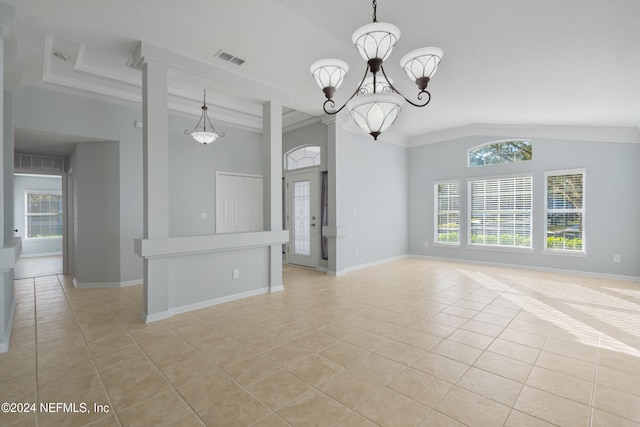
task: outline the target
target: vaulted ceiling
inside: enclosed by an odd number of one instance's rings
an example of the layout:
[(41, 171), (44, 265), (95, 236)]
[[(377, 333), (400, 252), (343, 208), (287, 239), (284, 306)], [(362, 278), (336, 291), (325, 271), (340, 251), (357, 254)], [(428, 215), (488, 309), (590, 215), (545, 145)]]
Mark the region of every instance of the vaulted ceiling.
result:
[[(433, 101), (423, 109), (405, 106), (393, 130), (404, 138), (474, 124), (501, 124), (640, 127), (640, 3), (636, 0), (378, 0), (377, 20), (396, 24), (403, 33), (385, 67), (398, 89), (412, 98), (418, 90), (399, 67), (399, 59), (409, 51), (424, 45), (444, 48), (444, 58), (429, 87)], [(14, 90), (29, 85), (103, 97), (139, 101), (141, 97), (141, 73), (129, 66), (137, 45), (143, 41), (286, 92), (284, 124), (288, 127), (304, 124), (322, 115), (324, 96), (309, 73), (309, 65), (317, 59), (333, 57), (345, 60), (352, 68), (335, 99), (340, 103), (348, 98), (364, 73), (365, 65), (350, 40), (355, 28), (371, 22), (372, 6), (367, 0), (134, 0), (2, 0), (16, 7), (16, 22), (7, 35), (6, 50), (11, 59), (6, 73)], [(261, 125), (261, 99), (249, 92), (226, 90), (205, 77), (194, 79), (176, 78), (170, 81), (170, 108), (198, 116), (204, 87), (208, 89), (208, 100), (214, 120), (258, 130)], [(221, 50), (246, 61), (240, 66), (215, 57)]]

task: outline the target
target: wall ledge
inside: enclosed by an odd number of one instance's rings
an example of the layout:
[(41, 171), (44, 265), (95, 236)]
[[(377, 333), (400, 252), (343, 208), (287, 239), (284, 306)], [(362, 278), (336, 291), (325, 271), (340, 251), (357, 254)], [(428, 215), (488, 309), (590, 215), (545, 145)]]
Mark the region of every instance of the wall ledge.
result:
[(157, 258), (188, 255), (251, 248), (280, 245), (289, 241), (289, 233), (286, 229), (277, 231), (269, 231), (204, 235), (150, 239), (134, 239), (134, 253), (143, 258)]

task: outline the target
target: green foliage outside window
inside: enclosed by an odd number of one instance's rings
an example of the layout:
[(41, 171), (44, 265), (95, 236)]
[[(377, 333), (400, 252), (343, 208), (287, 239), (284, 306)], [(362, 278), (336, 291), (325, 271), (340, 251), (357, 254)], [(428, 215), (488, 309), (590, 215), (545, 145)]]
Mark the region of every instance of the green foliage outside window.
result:
[(492, 143), (475, 148), (469, 151), (469, 166), (481, 166), (493, 164), (508, 163), (526, 161), (532, 159), (532, 146), (531, 141), (525, 141), (516, 140), (512, 141), (507, 141)]

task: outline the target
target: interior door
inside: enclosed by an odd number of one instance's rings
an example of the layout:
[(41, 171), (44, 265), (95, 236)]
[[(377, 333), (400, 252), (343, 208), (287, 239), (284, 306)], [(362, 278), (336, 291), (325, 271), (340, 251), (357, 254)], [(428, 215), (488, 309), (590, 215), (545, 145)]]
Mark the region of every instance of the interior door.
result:
[(315, 169), (303, 172), (296, 172), (288, 174), (286, 179), (287, 215), (287, 224), (290, 237), (288, 246), (287, 259), (288, 263), (309, 267), (316, 268), (318, 263), (320, 219), (318, 213), (318, 171)]

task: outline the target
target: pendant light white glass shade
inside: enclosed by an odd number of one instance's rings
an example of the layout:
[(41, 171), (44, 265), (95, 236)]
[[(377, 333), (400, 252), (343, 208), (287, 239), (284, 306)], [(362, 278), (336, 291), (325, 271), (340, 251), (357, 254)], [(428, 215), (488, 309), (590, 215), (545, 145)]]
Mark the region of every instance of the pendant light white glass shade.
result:
[(332, 87), (336, 89), (339, 88), (342, 83), (345, 76), (349, 69), (348, 63), (338, 59), (324, 59), (316, 62), (311, 65), (310, 70), (318, 85), (322, 89)]
[[(376, 76), (376, 84), (375, 93), (382, 93), (391, 92), (392, 90), (389, 83), (393, 83), (393, 81), (388, 81), (381, 75)], [(374, 93), (373, 76), (368, 76), (364, 81), (358, 93), (358, 95), (370, 94)]]
[(386, 60), (390, 55), (395, 44), (400, 37), (401, 33), (398, 27), (390, 23), (374, 22), (363, 26), (355, 30), (352, 36), (353, 43), (356, 47), (365, 61), (375, 58)]
[(400, 64), (410, 78), (415, 81), (423, 77), (431, 78), (435, 75), (438, 66), (443, 56), (443, 50), (436, 47), (424, 47), (412, 51), (408, 53), (401, 59)]
[(198, 142), (204, 145), (206, 145), (213, 142), (220, 136), (219, 134), (214, 132), (199, 131), (195, 131), (190, 133), (191, 136)]
[(347, 109), (349, 110), (352, 118), (358, 127), (359, 127), (366, 133), (372, 135), (376, 140), (378, 135), (386, 130), (396, 119), (404, 102), (404, 98), (396, 93), (377, 93), (373, 94), (366, 94), (354, 97), (346, 105)]

